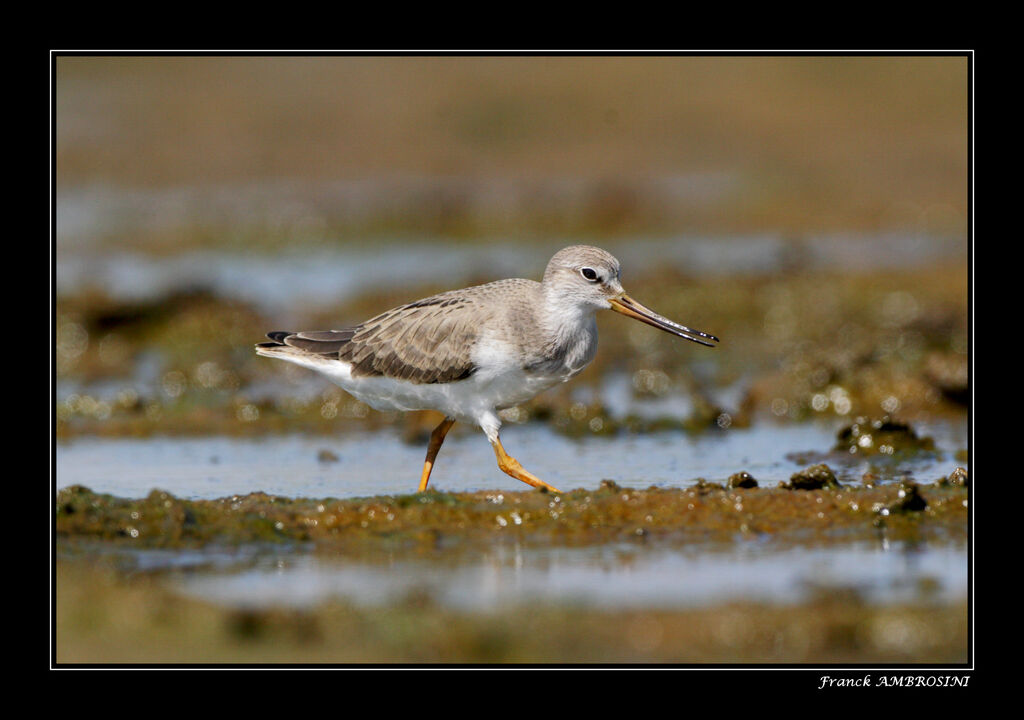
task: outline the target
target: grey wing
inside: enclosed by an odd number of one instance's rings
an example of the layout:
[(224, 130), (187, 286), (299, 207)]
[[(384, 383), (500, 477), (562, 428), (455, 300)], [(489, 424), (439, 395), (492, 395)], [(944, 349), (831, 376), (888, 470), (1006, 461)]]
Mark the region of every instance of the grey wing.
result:
[(358, 326), (338, 330), (293, 332), (277, 331), (267, 333), (267, 337), (275, 342), (269, 343), (262, 343), (260, 347), (272, 347), (285, 345), (319, 355), (330, 356), (334, 355), (349, 342), (358, 330)]
[(465, 298), (443, 294), (395, 308), (359, 325), (335, 330), (294, 332), (274, 331), (267, 335), (273, 342), (259, 345), (265, 348), (286, 346), (323, 357), (350, 362), (353, 376), (382, 376), (420, 383), (441, 383), (454, 382), (470, 376), (476, 369), (471, 357), (480, 318), (468, 310), (475, 305)]
[(443, 294), (402, 306), (363, 323), (355, 334), (339, 351), (339, 358), (351, 362), (354, 376), (378, 375), (420, 383), (448, 383), (468, 378), (476, 369), (471, 357), (478, 335), (479, 317), (470, 311), (476, 305), (465, 297)]

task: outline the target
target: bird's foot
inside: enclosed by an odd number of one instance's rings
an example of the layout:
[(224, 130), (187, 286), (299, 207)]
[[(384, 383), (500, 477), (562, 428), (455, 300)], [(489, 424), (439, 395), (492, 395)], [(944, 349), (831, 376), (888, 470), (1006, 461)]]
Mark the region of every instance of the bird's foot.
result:
[(519, 461), (507, 454), (504, 450), (499, 441), (495, 441), (493, 445), (499, 468), (508, 475), (537, 488), (543, 489), (549, 492), (560, 493), (561, 491), (542, 480), (523, 468)]

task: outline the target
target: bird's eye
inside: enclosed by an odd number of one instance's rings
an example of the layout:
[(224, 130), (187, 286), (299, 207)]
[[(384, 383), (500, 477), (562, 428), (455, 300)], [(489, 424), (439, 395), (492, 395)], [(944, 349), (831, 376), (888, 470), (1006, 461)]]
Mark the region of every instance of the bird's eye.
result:
[(599, 277), (597, 272), (593, 268), (585, 267), (580, 270), (582, 276), (587, 280), (591, 282), (596, 282)]

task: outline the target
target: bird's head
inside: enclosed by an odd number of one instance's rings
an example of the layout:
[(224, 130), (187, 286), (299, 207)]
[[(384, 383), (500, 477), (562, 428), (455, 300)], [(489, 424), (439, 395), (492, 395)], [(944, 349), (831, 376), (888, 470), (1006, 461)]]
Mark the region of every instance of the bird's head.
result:
[(547, 292), (556, 295), (560, 303), (569, 303), (579, 308), (610, 309), (682, 338), (711, 347), (719, 341), (715, 336), (685, 327), (662, 316), (636, 301), (626, 294), (620, 282), (620, 263), (613, 255), (599, 248), (583, 245), (576, 245), (565, 248), (554, 255), (549, 262), (543, 278), (543, 284)]

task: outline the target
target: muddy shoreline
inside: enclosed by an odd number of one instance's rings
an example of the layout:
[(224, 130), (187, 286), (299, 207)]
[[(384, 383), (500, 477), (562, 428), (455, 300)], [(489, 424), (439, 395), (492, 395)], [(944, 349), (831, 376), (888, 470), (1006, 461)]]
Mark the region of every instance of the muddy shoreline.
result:
[(453, 609), (414, 589), (398, 599), (363, 605), (335, 598), (304, 608), (258, 604), (254, 607), (234, 607), (180, 594), (172, 582), (182, 571), (129, 571), (118, 558), (141, 549), (183, 551), (231, 546), (279, 546), (287, 557), (312, 555), (345, 562), (432, 562), (505, 546), (520, 548), (625, 543), (638, 551), (759, 546), (845, 547), (853, 545), (964, 546), (969, 530), (969, 486), (960, 472), (935, 484), (828, 487), (814, 490), (701, 486), (687, 489), (624, 489), (608, 481), (598, 491), (438, 493), (353, 499), (298, 500), (257, 493), (208, 501), (186, 501), (156, 489), (145, 499), (127, 500), (74, 487), (59, 491), (55, 507), (58, 663), (288, 663), (339, 664), (450, 663), (631, 664), (932, 662), (954, 664), (968, 661), (967, 605), (930, 599), (926, 582), (914, 602), (870, 603), (854, 588), (824, 586), (799, 603), (766, 603), (737, 596), (728, 602), (673, 609), (598, 608), (546, 601), (482, 612)]
[(797, 472), (789, 487), (765, 488), (724, 487), (718, 483), (702, 483), (690, 488), (625, 489), (608, 480), (597, 491), (577, 490), (562, 493), (493, 491), (469, 493), (426, 492), (408, 495), (350, 499), (295, 499), (258, 493), (211, 500), (184, 500), (154, 489), (147, 498), (135, 500), (99, 494), (79, 486), (62, 489), (56, 495), (55, 526), (58, 541), (100, 540), (140, 547), (195, 547), (206, 543), (307, 542), (334, 549), (413, 545), (441, 546), (451, 542), (489, 542), (508, 534), (520, 542), (584, 544), (626, 539), (718, 542), (768, 536), (815, 544), (877, 538), (882, 531), (891, 539), (967, 540), (969, 503), (966, 471), (962, 470), (929, 486), (910, 482), (877, 486), (846, 486)]

